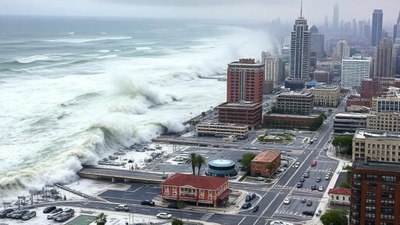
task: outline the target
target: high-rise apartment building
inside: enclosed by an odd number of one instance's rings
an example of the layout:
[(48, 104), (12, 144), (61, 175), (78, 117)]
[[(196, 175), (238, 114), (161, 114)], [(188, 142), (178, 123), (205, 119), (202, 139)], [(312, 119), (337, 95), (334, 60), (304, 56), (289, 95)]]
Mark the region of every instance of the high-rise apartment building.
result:
[(372, 46), (376, 46), (380, 43), (382, 32), (383, 14), (383, 13), (382, 9), (375, 9), (373, 13), (372, 20), (372, 29), (371, 44)]
[(264, 80), (267, 81), (272, 81), (274, 86), (277, 85), (280, 79), (279, 78), (280, 71), (279, 58), (275, 55), (269, 52), (262, 52), (262, 61), (264, 64), (265, 65), (264, 70)]
[(376, 50), (375, 59), (374, 69), (374, 73), (373, 77), (376, 78), (392, 77), (392, 50), (393, 46), (391, 42), (386, 38), (384, 38), (379, 44)]
[(400, 163), (367, 162), (359, 160), (359, 161), (354, 162), (351, 172), (351, 191), (350, 206), (349, 225), (395, 225), (400, 224), (400, 171)]
[(227, 75), (227, 102), (235, 102), (248, 101), (256, 103), (261, 103), (263, 98), (263, 92), (264, 70), (264, 64), (260, 63), (255, 63), (255, 59), (240, 59), (239, 61), (228, 64)]
[(346, 58), (342, 60), (341, 86), (345, 88), (349, 88), (361, 85), (361, 81), (366, 78), (370, 78), (371, 65), (372, 59), (367, 57), (363, 57), (360, 55), (356, 55), (351, 58)]
[(333, 57), (335, 60), (340, 62), (342, 59), (350, 57), (350, 48), (345, 40), (340, 40), (336, 45), (334, 53), (334, 57)]
[(291, 43), (290, 48), (291, 46), (290, 63), (290, 74), (291, 78), (296, 79), (305, 79), (309, 78), (309, 64), (310, 42), (310, 33), (308, 30), (307, 20), (303, 17), (301, 12), (299, 17), (297, 18), (293, 27), (293, 31), (291, 33)]

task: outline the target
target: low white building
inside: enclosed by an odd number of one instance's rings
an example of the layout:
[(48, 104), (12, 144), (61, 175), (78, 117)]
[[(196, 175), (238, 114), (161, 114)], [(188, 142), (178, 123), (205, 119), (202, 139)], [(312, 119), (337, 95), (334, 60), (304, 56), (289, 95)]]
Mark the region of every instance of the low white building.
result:
[(344, 188), (338, 187), (340, 188), (334, 188), (329, 190), (328, 195), (329, 193), (329, 203), (332, 205), (350, 205), (351, 188)]

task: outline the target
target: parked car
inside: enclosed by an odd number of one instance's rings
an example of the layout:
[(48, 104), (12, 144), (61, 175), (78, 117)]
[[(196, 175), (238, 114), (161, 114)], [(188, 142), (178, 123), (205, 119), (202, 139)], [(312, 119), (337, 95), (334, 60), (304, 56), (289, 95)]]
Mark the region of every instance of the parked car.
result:
[(291, 199), (288, 197), (286, 197), (283, 202), (283, 204), (287, 205), (290, 204)]
[(45, 207), (47, 208), (43, 209), (43, 213), (46, 213), (44, 214), (49, 213), (50, 213), (57, 208), (54, 206), (48, 206), (50, 207)]
[(74, 213), (74, 210), (71, 208), (67, 208), (63, 210), (63, 214), (64, 213), (72, 214), (73, 217)]
[(269, 224), (272, 225), (293, 225), (293, 223), (286, 222), (278, 220), (274, 221), (273, 221)]
[(145, 200), (141, 202), (141, 205), (155, 206), (155, 202), (150, 200)]
[(22, 217), (23, 216), (30, 211), (26, 210), (22, 210), (16, 213), (13, 213), (11, 217), (11, 218), (16, 219), (21, 219)]
[(18, 213), (23, 210), (15, 209), (17, 210), (14, 210), (6, 214), (7, 219), (8, 218), (12, 218), (12, 215), (16, 213)]
[(246, 195), (245, 201), (248, 202), (249, 202), (255, 198), (256, 197), (255, 193), (248, 193), (250, 194)]
[(251, 203), (247, 202), (243, 204), (241, 208), (243, 209), (247, 209), (251, 207), (252, 206)]
[(324, 187), (323, 186), (319, 186), (318, 189), (318, 191), (322, 192), (323, 190), (324, 192)]
[(321, 181), (321, 177), (317, 177), (316, 180), (316, 182), (320, 182)]
[(309, 199), (306, 203), (306, 206), (312, 206), (313, 202), (310, 200)]
[(167, 207), (169, 208), (178, 209), (179, 209), (178, 205), (175, 203), (169, 203)]
[(163, 213), (159, 213), (155, 216), (158, 218), (163, 219), (169, 219), (173, 216), (172, 215), (165, 212), (161, 212)]
[(328, 176), (327, 174), (325, 177), (325, 180), (329, 180), (330, 178), (329, 174)]
[(307, 200), (303, 198), (301, 201), (301, 203), (306, 203)]
[[(48, 220), (52, 220), (62, 213), (62, 211), (60, 211), (54, 212), (55, 210), (54, 211), (53, 209), (53, 213), (49, 214), (47, 217)], [(61, 207), (60, 209), (62, 210)]]
[(297, 183), (296, 187), (298, 188), (302, 188), (303, 187), (303, 183), (299, 182), (300, 183)]
[(10, 208), (8, 209), (6, 209), (0, 212), (0, 218), (5, 218), (8, 213), (11, 213), (17, 209)]
[(312, 211), (303, 211), (302, 214), (304, 215), (313, 216), (314, 214), (314, 212)]
[(65, 212), (62, 212), (54, 218), (54, 221), (59, 222), (64, 222), (68, 220), (73, 217), (73, 214)]
[(126, 205), (122, 204), (115, 207), (116, 212), (117, 211), (124, 211), (128, 212), (129, 211), (129, 207)]
[(23, 215), (21, 219), (24, 220), (28, 220), (36, 216), (36, 211), (29, 211), (29, 212)]
[(309, 178), (309, 172), (308, 174), (307, 172), (303, 174), (304, 179), (305, 178)]
[(317, 189), (316, 185), (312, 185), (311, 188), (311, 190), (316, 190)]
[(305, 180), (303, 176), (302, 178), (300, 178), (299, 182), (301, 182), (301, 183), (305, 182)]
[(252, 209), (252, 213), (253, 211), (254, 213), (258, 211), (259, 209), (259, 205), (257, 205)]
[(311, 167), (315, 167), (317, 164), (317, 160), (312, 160), (311, 165)]

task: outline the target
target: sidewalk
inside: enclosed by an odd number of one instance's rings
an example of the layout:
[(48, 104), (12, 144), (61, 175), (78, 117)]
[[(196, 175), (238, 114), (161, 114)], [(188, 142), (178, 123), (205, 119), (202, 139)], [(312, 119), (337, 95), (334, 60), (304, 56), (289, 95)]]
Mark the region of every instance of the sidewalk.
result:
[(306, 222), (305, 224), (316, 225), (323, 225), (321, 221), (320, 222), (320, 217), (328, 208), (329, 210), (329, 197), (328, 193), (330, 188), (331, 189), (335, 187), (334, 186), (340, 174), (346, 166), (350, 165), (351, 167), (352, 163), (351, 161), (341, 159), (334, 156), (334, 149), (332, 145), (331, 144), (327, 152), (327, 156), (338, 161), (339, 161), (337, 168), (335, 169), (333, 174), (321, 200), (316, 211), (321, 210), (321, 215), (319, 216), (314, 215), (314, 216), (311, 220)]

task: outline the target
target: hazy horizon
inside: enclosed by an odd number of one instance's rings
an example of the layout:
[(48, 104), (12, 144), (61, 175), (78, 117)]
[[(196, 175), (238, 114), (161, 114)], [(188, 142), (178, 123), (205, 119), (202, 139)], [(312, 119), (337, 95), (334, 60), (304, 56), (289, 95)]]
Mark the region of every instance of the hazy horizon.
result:
[[(249, 0), (244, 2), (236, 0), (220, 0), (216, 1), (206, 0), (115, 0), (60, 0), (56, 1), (50, 0), (40, 0), (36, 1), (22, 0), (15, 0), (11, 3), (6, 0), (0, 0), (0, 15), (33, 16), (66, 16), (95, 17), (117, 17), (150, 18), (193, 19), (227, 20), (238, 21), (269, 21), (273, 19), (280, 18), (282, 23), (287, 23), (291, 24), (299, 15), (300, 9), (300, 0)], [(387, 0), (383, 1), (369, 0), (354, 0), (350, 2), (345, 0), (333, 0), (319, 1), (304, 0), (303, 7), (303, 14), (310, 24), (322, 24), (327, 16), (330, 25), (332, 21), (333, 8), (336, 1), (339, 5), (339, 16), (340, 20), (350, 21), (354, 18), (357, 20), (366, 20), (371, 19), (373, 10), (378, 8), (383, 9), (384, 15), (384, 25), (389, 26), (394, 24), (399, 13), (398, 0)]]

